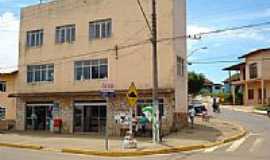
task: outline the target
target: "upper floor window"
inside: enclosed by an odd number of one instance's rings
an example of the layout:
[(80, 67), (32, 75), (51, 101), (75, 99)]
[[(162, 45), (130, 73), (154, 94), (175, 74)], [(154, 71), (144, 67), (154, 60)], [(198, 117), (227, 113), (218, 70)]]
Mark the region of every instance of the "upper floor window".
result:
[(104, 20), (94, 21), (89, 23), (89, 36), (90, 40), (98, 39), (107, 38), (111, 37), (112, 33), (112, 23), (111, 19), (106, 19), (108, 20)]
[(27, 82), (30, 83), (34, 82), (49, 81), (53, 81), (54, 79), (54, 65), (52, 64), (45, 64), (43, 65), (31, 65), (27, 66)]
[(0, 81), (0, 92), (6, 92), (6, 82), (4, 81)]
[(177, 75), (180, 76), (184, 76), (185, 72), (185, 62), (183, 58), (179, 56), (177, 56)]
[(108, 60), (106, 59), (94, 59), (96, 60), (79, 61), (75, 62), (75, 80), (82, 80), (99, 79), (103, 79), (107, 77), (108, 77)]
[(27, 34), (27, 46), (30, 47), (37, 47), (42, 46), (43, 42), (43, 30), (34, 30), (32, 31), (28, 31)]
[(258, 72), (257, 63), (252, 63), (254, 64), (250, 64), (249, 67), (249, 73), (250, 79), (254, 79), (257, 78), (258, 74)]
[(0, 120), (1, 120), (5, 119), (6, 115), (6, 108), (0, 106)]
[(63, 43), (67, 42), (68, 43), (73, 43), (71, 42), (75, 41), (76, 31), (74, 23), (73, 25), (69, 25), (61, 26), (56, 27), (56, 43)]

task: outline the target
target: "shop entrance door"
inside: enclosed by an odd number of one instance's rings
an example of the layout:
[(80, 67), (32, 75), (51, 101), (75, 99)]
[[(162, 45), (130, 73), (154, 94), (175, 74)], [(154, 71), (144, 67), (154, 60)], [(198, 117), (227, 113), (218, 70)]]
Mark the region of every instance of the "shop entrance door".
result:
[(29, 105), (31, 106), (26, 106), (26, 130), (40, 131), (44, 131), (49, 130), (50, 126), (49, 124), (50, 122), (51, 115), (49, 107), (51, 106), (43, 105), (45, 106), (40, 105), (34, 106), (36, 105)]
[(74, 108), (74, 132), (95, 132), (104, 133), (106, 124), (106, 117), (107, 113), (106, 104), (102, 103), (92, 103), (94, 104), (89, 103), (79, 104), (77, 102)]

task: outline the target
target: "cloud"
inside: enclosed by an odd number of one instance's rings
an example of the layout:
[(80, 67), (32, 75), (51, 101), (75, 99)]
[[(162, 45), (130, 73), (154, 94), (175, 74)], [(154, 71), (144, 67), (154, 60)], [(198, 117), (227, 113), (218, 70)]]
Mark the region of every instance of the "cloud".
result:
[(18, 50), (18, 46), (19, 20), (13, 13), (9, 12), (6, 12), (1, 15), (0, 16), (0, 62), (0, 66), (1, 68), (5, 68), (8, 66), (12, 66), (17, 65)]
[(249, 20), (253, 19), (268, 18), (270, 17), (270, 8), (269, 8), (255, 12), (248, 12), (237, 15), (225, 17), (223, 18), (220, 19), (222, 20), (234, 20), (232, 21), (241, 20)]

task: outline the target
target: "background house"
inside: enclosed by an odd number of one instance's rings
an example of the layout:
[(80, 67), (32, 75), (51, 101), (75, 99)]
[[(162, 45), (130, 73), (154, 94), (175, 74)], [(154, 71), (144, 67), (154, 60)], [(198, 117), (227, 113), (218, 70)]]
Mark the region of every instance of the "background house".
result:
[(17, 75), (17, 71), (16, 70), (11, 71), (0, 71), (0, 119), (16, 120), (16, 103), (15, 99), (11, 98), (7, 97), (10, 93), (14, 93), (16, 88), (15, 87), (15, 82)]
[(0, 70), (0, 130), (6, 130), (14, 127), (15, 126), (16, 114), (16, 101), (14, 98), (10, 98), (7, 96), (11, 93), (14, 93), (16, 89), (15, 83), (17, 75), (17, 71), (15, 70), (10, 71), (12, 70), (6, 71)]
[(245, 105), (266, 105), (270, 103), (270, 60), (269, 62), (270, 56), (270, 51), (269, 47), (264, 49), (259, 49), (248, 53), (238, 58), (245, 60), (243, 61), (245, 62), (231, 66), (224, 69), (225, 70), (230, 72), (235, 71), (240, 73), (240, 79), (235, 81), (231, 81), (231, 91), (234, 98), (235, 100), (235, 95), (239, 89), (240, 90), (243, 91), (243, 101)]
[(209, 93), (213, 94), (217, 94), (225, 92), (224, 91), (224, 86), (221, 84), (215, 83), (207, 79), (205, 79), (204, 85), (204, 89), (205, 89), (209, 91)]

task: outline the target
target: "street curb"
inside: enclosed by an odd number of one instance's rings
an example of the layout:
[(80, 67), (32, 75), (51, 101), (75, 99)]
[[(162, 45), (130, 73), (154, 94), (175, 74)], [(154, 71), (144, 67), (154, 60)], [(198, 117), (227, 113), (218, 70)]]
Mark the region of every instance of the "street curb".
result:
[(254, 109), (253, 112), (253, 113), (261, 115), (267, 115), (267, 111), (263, 111)]
[[(160, 154), (167, 154), (180, 152), (189, 151), (199, 150), (202, 149), (209, 148), (217, 146), (231, 142), (239, 139), (243, 137), (247, 134), (247, 130), (243, 127), (237, 124), (232, 124), (235, 126), (239, 128), (240, 128), (240, 132), (228, 138), (226, 138), (222, 140), (211, 143), (193, 145), (189, 146), (182, 146), (169, 148), (163, 149), (152, 149), (140, 151), (107, 151), (109, 152), (104, 151), (86, 150), (82, 149), (70, 148), (64, 148), (63, 147), (62, 152), (66, 153), (79, 154), (90, 155), (108, 157), (127, 157), (142, 156)], [(226, 122), (230, 124), (232, 123)]]
[(141, 156), (152, 155), (161, 154), (165, 154), (181, 152), (194, 150), (198, 150), (206, 147), (202, 144), (198, 144), (200, 145), (184, 146), (180, 147), (176, 147), (161, 149), (152, 149), (140, 151), (110, 151), (108, 152), (104, 151), (86, 150), (76, 149), (66, 148), (62, 149), (62, 152), (67, 153), (79, 154), (90, 155), (108, 157), (128, 157)]
[(19, 148), (26, 149), (39, 150), (43, 149), (43, 147), (39, 145), (27, 144), (19, 144), (5, 143), (1, 143), (0, 141), (0, 147), (6, 147)]
[[(122, 150), (116, 151), (107, 151), (109, 152), (103, 151), (89, 150), (85, 149), (75, 148), (66, 148), (60, 149), (60, 152), (66, 153), (77, 154), (91, 155), (95, 156), (112, 157), (125, 157), (144, 156), (148, 155), (165, 154), (176, 153), (180, 152), (189, 151), (199, 150), (207, 148), (209, 148), (217, 146), (237, 140), (243, 137), (247, 134), (247, 130), (243, 127), (237, 124), (233, 124), (229, 122), (223, 121), (224, 122), (231, 124), (239, 128), (240, 132), (228, 138), (214, 142), (202, 144), (198, 144), (187, 146), (181, 146), (169, 148), (157, 149), (150, 149), (139, 151), (120, 151)], [(55, 150), (52, 148), (44, 148), (44, 147), (40, 145), (26, 144), (22, 144), (2, 143), (0, 141), (0, 147), (7, 147), (20, 148), (25, 149), (40, 150), (44, 149), (45, 150)]]

